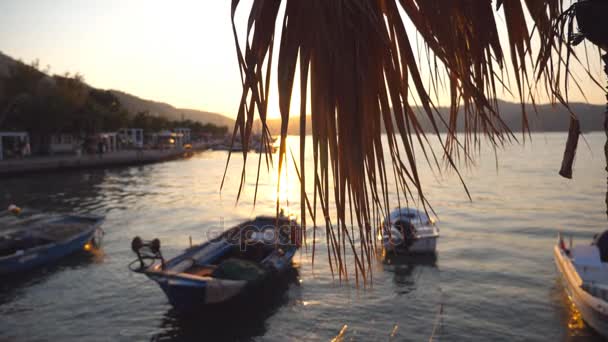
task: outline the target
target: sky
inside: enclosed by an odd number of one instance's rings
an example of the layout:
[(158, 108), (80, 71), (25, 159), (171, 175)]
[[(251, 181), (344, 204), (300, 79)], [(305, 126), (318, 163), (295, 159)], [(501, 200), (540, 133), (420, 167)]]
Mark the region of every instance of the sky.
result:
[[(98, 88), (121, 90), (143, 98), (169, 103), (179, 108), (189, 108), (220, 113), (229, 117), (235, 117), (241, 92), (241, 85), (230, 18), (230, 0), (177, 0), (171, 1), (145, 0), (0, 0), (0, 51), (10, 56), (28, 62), (38, 58), (42, 67), (49, 65), (52, 73), (78, 72), (84, 75), (86, 82)], [(604, 91), (584, 80), (583, 87), (588, 100), (593, 103), (605, 103)], [(276, 96), (271, 96), (270, 116), (279, 117)], [(237, 16), (237, 23), (246, 24), (246, 0)], [(592, 70), (598, 79), (603, 80), (599, 63), (592, 62)], [(581, 94), (572, 94), (571, 101), (585, 101)], [(294, 99), (293, 108), (299, 108), (299, 99)], [(504, 95), (505, 100), (516, 100)]]

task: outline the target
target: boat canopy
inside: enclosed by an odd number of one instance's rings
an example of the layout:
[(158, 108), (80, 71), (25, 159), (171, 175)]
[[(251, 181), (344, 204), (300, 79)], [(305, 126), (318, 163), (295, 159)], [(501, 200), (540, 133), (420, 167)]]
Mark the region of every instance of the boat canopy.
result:
[(418, 223), (423, 224), (430, 222), (430, 217), (424, 212), (416, 209), (410, 208), (397, 208), (392, 211), (387, 219), (385, 219), (385, 223), (389, 222), (394, 223), (398, 221), (405, 221), (410, 222), (414, 224)]
[(600, 257), (602, 262), (608, 262), (608, 230), (607, 230), (596, 236), (593, 242), (593, 244), (597, 246), (600, 252)]

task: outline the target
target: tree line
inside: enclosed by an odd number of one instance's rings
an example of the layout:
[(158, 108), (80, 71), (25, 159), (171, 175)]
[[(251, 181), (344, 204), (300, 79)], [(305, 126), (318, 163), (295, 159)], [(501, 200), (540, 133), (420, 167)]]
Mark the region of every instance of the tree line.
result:
[(170, 120), (164, 117), (151, 115), (148, 111), (142, 111), (137, 113), (136, 113), (130, 121), (130, 127), (142, 128), (147, 131), (157, 132), (162, 130), (166, 130), (179, 127), (182, 128), (190, 128), (193, 135), (210, 134), (215, 136), (224, 135), (228, 133), (228, 127), (224, 126), (218, 126), (210, 123), (204, 124), (200, 122), (187, 119), (183, 120)]

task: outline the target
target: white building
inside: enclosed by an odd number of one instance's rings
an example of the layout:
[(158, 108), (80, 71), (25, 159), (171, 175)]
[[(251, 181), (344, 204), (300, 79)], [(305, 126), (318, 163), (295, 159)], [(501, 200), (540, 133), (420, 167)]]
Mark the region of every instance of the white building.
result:
[(183, 137), (182, 141), (183, 140), (182, 144), (187, 144), (191, 143), (191, 129), (189, 128), (175, 128), (173, 131), (173, 132), (178, 134), (182, 134)]
[(76, 151), (79, 147), (79, 143), (78, 139), (71, 134), (55, 134), (50, 137), (49, 151), (51, 154), (62, 153), (72, 153)]
[(119, 134), (115, 132), (105, 132), (107, 133), (103, 133), (99, 134), (99, 137), (103, 142), (105, 144), (106, 150), (105, 152), (114, 152), (119, 150), (118, 140), (118, 136)]
[[(5, 150), (12, 146), (12, 151), (9, 153), (18, 153), (22, 156), (29, 156), (31, 153), (29, 134), (26, 132), (0, 132), (0, 161), (5, 158)], [(16, 146), (19, 150), (17, 152)]]
[(127, 128), (119, 130), (119, 134), (121, 135), (133, 146), (135, 147), (142, 148), (144, 144), (144, 133), (143, 129), (137, 128)]
[(180, 148), (184, 145), (183, 138), (184, 137), (182, 133), (177, 133), (166, 130), (156, 133), (151, 136), (151, 141), (155, 148), (165, 149)]

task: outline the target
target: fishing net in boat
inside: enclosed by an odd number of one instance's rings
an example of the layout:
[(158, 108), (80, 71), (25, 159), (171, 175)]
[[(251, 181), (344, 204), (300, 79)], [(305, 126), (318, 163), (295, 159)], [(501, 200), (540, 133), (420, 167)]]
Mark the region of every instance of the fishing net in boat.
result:
[(232, 258), (224, 261), (217, 267), (212, 276), (218, 278), (233, 280), (238, 280), (253, 281), (262, 279), (267, 272), (257, 264), (247, 260)]
[(82, 232), (87, 225), (80, 223), (53, 223), (39, 230), (39, 234), (40, 234), (47, 238), (54, 240), (60, 240), (68, 238)]
[(0, 237), (0, 257), (9, 256), (17, 253), (20, 251), (24, 251), (33, 248), (51, 243), (52, 241), (43, 238), (26, 235), (15, 238), (8, 238)]

